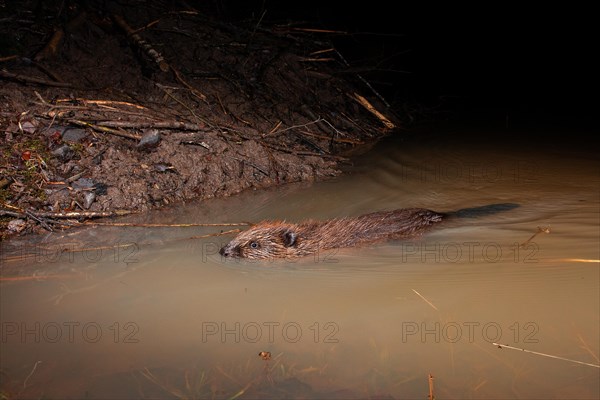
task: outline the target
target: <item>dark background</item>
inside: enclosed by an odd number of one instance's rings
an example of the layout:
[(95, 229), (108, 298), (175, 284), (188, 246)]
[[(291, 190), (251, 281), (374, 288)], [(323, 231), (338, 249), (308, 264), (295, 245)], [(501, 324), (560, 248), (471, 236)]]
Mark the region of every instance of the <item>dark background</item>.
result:
[(327, 35), (350, 62), (393, 104), (407, 103), (434, 112), (443, 111), (447, 116), (498, 123), (509, 118), (511, 123), (526, 126), (553, 126), (587, 128), (595, 126), (597, 97), (594, 61), (598, 46), (591, 7), (571, 5), (525, 4), (506, 2), (484, 2), (469, 4), (390, 2), (372, 0), (367, 2), (313, 1), (292, 2), (276, 1), (229, 1), (213, 1), (214, 9), (221, 18), (269, 25), (305, 22), (296, 26), (341, 30), (349, 34)]

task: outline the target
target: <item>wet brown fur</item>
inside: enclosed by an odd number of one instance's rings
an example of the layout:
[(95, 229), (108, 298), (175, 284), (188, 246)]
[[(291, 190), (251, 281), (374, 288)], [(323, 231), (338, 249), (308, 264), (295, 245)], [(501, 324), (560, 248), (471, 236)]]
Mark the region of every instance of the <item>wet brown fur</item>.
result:
[(389, 211), (376, 212), (352, 218), (348, 217), (323, 221), (308, 221), (296, 224), (281, 221), (261, 222), (241, 233), (220, 250), (220, 254), (227, 257), (254, 259), (285, 258), (297, 258), (317, 253), (322, 250), (351, 247), (392, 239), (401, 239), (414, 237), (420, 235), (431, 225), (441, 221), (444, 215), (430, 210), (414, 208)]

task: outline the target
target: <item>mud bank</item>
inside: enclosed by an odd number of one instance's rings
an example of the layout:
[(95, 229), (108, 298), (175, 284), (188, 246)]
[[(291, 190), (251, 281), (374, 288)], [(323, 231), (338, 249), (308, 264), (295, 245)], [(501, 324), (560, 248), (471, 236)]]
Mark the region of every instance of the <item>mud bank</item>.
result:
[(227, 22), (210, 17), (212, 11), (150, 1), (142, 9), (137, 2), (74, 4), (69, 8), (62, 8), (62, 2), (27, 2), (1, 8), (0, 101), (0, 203), (2, 236), (67, 227), (85, 219), (136, 212), (193, 199), (207, 199), (294, 182), (319, 180), (339, 174), (346, 156), (367, 147), (399, 126), (398, 118), (387, 106), (384, 99), (363, 80), (327, 38), (340, 32), (314, 32), (307, 24), (259, 25), (256, 20)]

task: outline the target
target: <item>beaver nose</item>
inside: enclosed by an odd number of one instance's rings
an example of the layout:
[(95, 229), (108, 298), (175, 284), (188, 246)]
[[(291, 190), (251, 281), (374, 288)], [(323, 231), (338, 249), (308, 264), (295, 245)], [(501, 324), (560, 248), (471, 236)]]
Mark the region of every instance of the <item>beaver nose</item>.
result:
[(223, 247), (219, 250), (219, 254), (222, 256), (226, 257), (230, 256), (230, 254), (228, 250), (224, 247)]

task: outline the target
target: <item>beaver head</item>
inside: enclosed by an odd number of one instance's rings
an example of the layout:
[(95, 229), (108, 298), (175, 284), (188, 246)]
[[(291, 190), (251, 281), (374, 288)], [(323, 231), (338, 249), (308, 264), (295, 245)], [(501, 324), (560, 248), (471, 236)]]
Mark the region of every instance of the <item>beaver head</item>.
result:
[(225, 257), (255, 259), (282, 258), (287, 257), (290, 252), (293, 253), (294, 249), (298, 242), (297, 226), (292, 224), (287, 224), (278, 222), (272, 223), (260, 223), (241, 233), (228, 243), (227, 245), (220, 249), (219, 253)]

